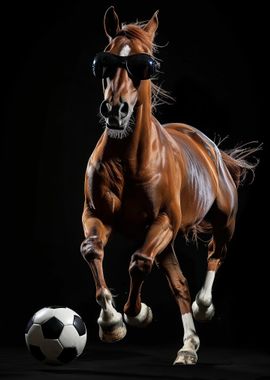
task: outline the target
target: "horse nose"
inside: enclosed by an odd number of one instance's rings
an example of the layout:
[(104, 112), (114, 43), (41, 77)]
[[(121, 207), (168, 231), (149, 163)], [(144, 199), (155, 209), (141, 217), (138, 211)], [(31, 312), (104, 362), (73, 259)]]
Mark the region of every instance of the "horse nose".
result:
[(107, 100), (106, 100), (102, 101), (102, 102), (100, 106), (100, 113), (103, 117), (108, 118), (112, 110), (112, 106), (110, 104)]
[(122, 102), (119, 108), (119, 116), (122, 118), (126, 117), (128, 115), (129, 111), (129, 106), (127, 102)]
[(122, 103), (122, 100), (119, 104), (115, 105), (112, 106), (107, 100), (105, 100), (101, 103), (100, 108), (100, 112), (102, 116), (106, 118), (110, 117), (122, 119), (126, 117), (128, 115), (129, 111), (129, 106), (127, 102), (123, 101)]

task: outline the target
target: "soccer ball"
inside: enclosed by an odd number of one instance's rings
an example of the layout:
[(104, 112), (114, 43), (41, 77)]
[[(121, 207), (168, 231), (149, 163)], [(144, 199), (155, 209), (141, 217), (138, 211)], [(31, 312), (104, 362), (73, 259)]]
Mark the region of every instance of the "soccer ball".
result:
[(62, 364), (67, 363), (81, 355), (85, 347), (87, 339), (87, 330), (85, 324), (80, 316), (74, 311), (68, 307), (54, 306), (49, 306), (41, 309), (35, 313), (26, 326), (25, 335), (26, 344), (30, 352), (34, 357), (42, 362), (49, 364)]

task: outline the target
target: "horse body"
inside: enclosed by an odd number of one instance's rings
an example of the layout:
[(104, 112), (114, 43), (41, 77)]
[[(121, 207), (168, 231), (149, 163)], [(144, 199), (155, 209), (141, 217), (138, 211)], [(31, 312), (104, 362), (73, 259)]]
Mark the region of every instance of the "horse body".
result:
[[(87, 206), (92, 214), (118, 231), (130, 236), (144, 238), (147, 228), (157, 217), (160, 212), (164, 212), (170, 216), (174, 237), (179, 231), (186, 233), (204, 219), (214, 202), (218, 199), (219, 203), (222, 198), (231, 199), (227, 203), (225, 212), (229, 215), (237, 209), (236, 187), (216, 145), (199, 131), (192, 127), (184, 124), (167, 124), (162, 127), (154, 117), (150, 125), (156, 132), (151, 134), (151, 139), (147, 145), (144, 137), (144, 146), (136, 149), (146, 150), (141, 156), (147, 156), (140, 166), (130, 153), (132, 145), (134, 145), (134, 134), (121, 145), (117, 142), (117, 147), (113, 147), (114, 140), (109, 142), (105, 131), (102, 136), (88, 163), (86, 179), (86, 191), (89, 202)], [(144, 134), (146, 129), (150, 126), (141, 126)], [(219, 179), (219, 173), (224, 174)]]
[[(121, 28), (114, 7), (109, 7), (104, 18), (105, 32), (109, 39), (109, 46), (94, 59), (93, 71), (103, 79), (104, 99), (100, 107), (100, 112), (106, 123), (106, 128), (88, 162), (85, 178), (85, 200), (82, 218), (85, 238), (81, 246), (81, 252), (92, 272), (96, 288), (96, 298), (102, 310), (98, 319), (100, 338), (108, 343), (122, 339), (126, 333), (126, 324), (141, 327), (147, 326), (152, 321), (152, 310), (141, 301), (142, 284), (155, 262), (166, 275), (181, 314), (184, 332), (182, 348), (178, 351), (175, 364), (196, 364), (199, 341), (193, 321), (193, 316), (198, 320), (209, 320), (215, 314), (212, 302), (212, 288), (216, 272), (225, 258), (227, 244), (233, 235), (237, 208), (237, 187), (241, 170), (249, 167), (244, 160), (238, 160), (219, 150), (217, 146), (200, 131), (185, 124), (167, 124), (162, 126), (152, 114), (151, 94), (153, 87), (150, 79), (158, 65), (152, 56), (154, 35), (158, 25), (157, 13), (144, 25), (126, 25)], [(113, 231), (118, 231), (141, 242), (131, 258), (129, 269), (130, 279), (130, 290), (124, 309), (124, 322), (122, 314), (116, 311), (103, 272), (104, 249)], [(208, 261), (205, 282), (192, 305), (187, 282), (180, 268), (174, 249), (174, 240), (179, 232), (187, 235), (189, 231), (209, 231), (209, 225), (213, 232), (208, 247)]]

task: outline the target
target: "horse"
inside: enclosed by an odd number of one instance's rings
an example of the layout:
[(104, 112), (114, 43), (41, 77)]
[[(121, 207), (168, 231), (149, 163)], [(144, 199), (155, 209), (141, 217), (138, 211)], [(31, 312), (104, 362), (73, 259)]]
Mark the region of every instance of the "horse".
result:
[[(85, 173), (84, 192), (85, 196), (82, 221), (85, 238), (80, 247), (81, 255), (90, 267), (96, 287), (96, 300), (101, 308), (98, 320), (100, 340), (107, 342), (114, 342), (123, 339), (127, 333), (126, 326), (146, 327), (153, 319), (151, 308), (141, 301), (142, 286), (154, 263), (165, 273), (181, 314), (183, 330), (183, 346), (178, 350), (174, 365), (196, 364), (198, 357), (197, 352), (200, 344), (193, 318), (200, 321), (211, 320), (215, 311), (212, 299), (212, 290), (216, 273), (225, 259), (228, 244), (234, 233), (238, 200), (238, 187), (247, 171), (256, 167), (245, 159), (254, 149), (237, 149), (225, 152), (201, 131), (187, 124), (173, 123), (161, 125), (153, 114), (153, 96), (158, 90), (153, 81), (159, 71), (159, 62), (154, 56), (155, 48), (154, 39), (158, 24), (158, 10), (148, 22), (140, 23), (120, 24), (115, 8), (110, 6), (105, 13), (103, 21), (108, 43), (104, 50), (95, 56), (92, 67), (94, 75), (102, 80), (104, 98), (100, 106), (100, 112), (105, 128), (89, 159)], [(111, 293), (106, 283), (103, 270), (104, 248), (114, 231), (142, 242), (131, 256), (129, 268), (130, 286), (128, 297), (124, 306), (123, 314), (116, 310)], [(192, 304), (188, 283), (180, 267), (174, 248), (175, 240), (179, 233), (187, 237), (190, 232), (196, 234), (210, 232), (211, 236), (208, 246), (207, 269), (204, 283)]]

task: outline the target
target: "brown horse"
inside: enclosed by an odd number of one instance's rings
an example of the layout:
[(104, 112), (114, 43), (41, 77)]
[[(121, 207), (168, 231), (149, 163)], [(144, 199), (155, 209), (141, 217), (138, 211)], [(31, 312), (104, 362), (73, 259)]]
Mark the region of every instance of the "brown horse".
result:
[[(102, 310), (98, 319), (100, 337), (103, 341), (112, 342), (122, 339), (126, 333), (125, 323), (132, 326), (145, 327), (152, 321), (152, 313), (150, 307), (141, 302), (142, 285), (154, 262), (164, 271), (181, 313), (184, 332), (183, 346), (178, 352), (174, 364), (193, 364), (197, 362), (197, 351), (199, 347), (199, 338), (196, 333), (193, 317), (198, 320), (210, 320), (214, 314), (214, 307), (212, 303), (212, 288), (216, 272), (225, 258), (227, 244), (234, 232), (238, 198), (237, 188), (245, 171), (254, 167), (244, 159), (252, 150), (241, 151), (239, 155), (223, 153), (211, 140), (198, 130), (188, 125), (176, 123), (161, 126), (152, 113), (151, 97), (156, 88), (151, 80), (158, 71), (159, 64), (153, 56), (154, 46), (153, 42), (158, 23), (157, 11), (148, 22), (120, 26), (118, 17), (113, 7), (109, 7), (104, 16), (104, 27), (109, 43), (103, 52), (97, 54), (93, 63), (94, 74), (102, 79), (104, 95), (100, 108), (106, 127), (89, 160), (85, 177), (85, 203), (82, 217), (85, 239), (81, 246), (81, 253), (91, 269), (96, 287), (96, 299)], [(131, 258), (129, 269), (130, 279), (130, 291), (124, 310), (124, 321), (121, 313), (115, 310), (112, 297), (104, 278), (103, 268), (104, 248), (114, 230), (143, 241)], [(178, 233), (209, 231), (210, 226), (212, 234), (208, 250), (208, 266), (204, 284), (192, 305), (187, 282), (180, 268), (174, 249), (174, 242)]]

